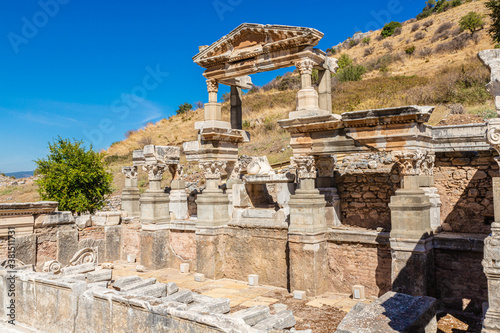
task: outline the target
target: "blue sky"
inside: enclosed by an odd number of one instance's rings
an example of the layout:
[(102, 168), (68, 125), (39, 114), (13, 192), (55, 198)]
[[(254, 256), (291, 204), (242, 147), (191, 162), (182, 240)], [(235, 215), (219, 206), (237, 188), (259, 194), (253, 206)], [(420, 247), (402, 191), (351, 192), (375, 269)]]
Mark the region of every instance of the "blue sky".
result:
[[(179, 104), (207, 100), (206, 85), (202, 75), (203, 69), (192, 62), (192, 58), (198, 51), (198, 46), (210, 44), (244, 22), (301, 26), (316, 28), (325, 34), (318, 47), (324, 50), (344, 40), (355, 32), (380, 28), (387, 21), (403, 21), (415, 16), (424, 6), (424, 0), (355, 1), (310, 1), (210, 0), (204, 1), (98, 0), (2, 0), (0, 11), (0, 172), (32, 170), (36, 167), (33, 160), (46, 156), (48, 142), (58, 135), (94, 143), (94, 148), (105, 149), (113, 142), (122, 140), (126, 131), (174, 114)], [(253, 77), (254, 84), (261, 85), (284, 71), (275, 71)], [(130, 97), (134, 95), (141, 97), (139, 103)], [(222, 87), (219, 96), (228, 89)]]

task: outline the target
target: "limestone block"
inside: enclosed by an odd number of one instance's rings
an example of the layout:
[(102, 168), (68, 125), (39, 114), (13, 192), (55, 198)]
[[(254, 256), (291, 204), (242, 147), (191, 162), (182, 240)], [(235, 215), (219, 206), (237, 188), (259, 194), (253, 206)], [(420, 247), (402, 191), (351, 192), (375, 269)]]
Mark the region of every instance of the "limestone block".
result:
[(257, 286), (259, 285), (258, 278), (259, 278), (258, 275), (254, 274), (252, 274), (248, 276), (248, 284), (251, 286)]
[(15, 237), (15, 253), (16, 259), (20, 260), (25, 264), (36, 265), (36, 256), (37, 238), (35, 234), (30, 235), (22, 236)]
[(258, 305), (242, 310), (238, 311), (232, 314), (233, 317), (240, 318), (244, 320), (248, 325), (253, 326), (262, 321), (270, 317), (270, 310), (268, 306), (262, 305)]
[(173, 282), (170, 282), (166, 284), (166, 291), (167, 295), (165, 296), (169, 296), (178, 292), (179, 290), (178, 286)]
[(293, 298), (296, 299), (301, 300), (305, 300), (306, 298), (306, 292), (304, 291), (299, 290), (295, 290), (294, 292), (293, 290)]
[(189, 263), (181, 263), (180, 266), (180, 272), (183, 273), (189, 273)]
[(75, 218), (75, 223), (80, 230), (92, 226), (92, 222), (91, 215), (82, 215)]
[[(122, 192), (121, 199), (121, 209), (126, 212), (129, 217), (140, 217), (140, 189), (136, 186), (134, 187), (125, 187)], [(132, 179), (126, 179), (127, 181)], [(138, 181), (135, 178), (134, 181)]]
[(108, 226), (117, 225), (120, 223), (121, 219), (122, 212), (120, 211), (116, 211), (118, 212), (98, 212), (92, 217), (92, 221), (94, 225), (101, 226)]
[(94, 263), (87, 263), (82, 265), (70, 266), (66, 267), (61, 270), (63, 276), (69, 276), (73, 275), (82, 274), (96, 270), (95, 269), (95, 267)]
[(233, 184), (232, 190), (233, 192), (232, 197), (233, 195), (233, 205), (234, 207), (243, 208), (251, 207), (252, 205), (250, 198), (246, 190), (245, 184)]
[(113, 285), (113, 289), (114, 288), (117, 290), (121, 291), (121, 289), (130, 285), (132, 285), (143, 280), (138, 276), (128, 276), (126, 277), (120, 278), (115, 281)]
[(199, 282), (204, 282), (205, 280), (205, 275), (201, 273), (196, 273), (194, 276), (194, 281)]
[(273, 329), (277, 330), (281, 330), (295, 326), (296, 322), (291, 310), (284, 310), (256, 324), (253, 328), (260, 330), (268, 331)]
[(71, 224), (75, 223), (75, 220), (71, 212), (67, 211), (63, 211), (65, 212), (55, 212), (46, 216), (42, 225), (42, 227), (52, 226), (59, 225), (67, 224)]
[(398, 332), (417, 332), (434, 333), (437, 331), (436, 312), (436, 301), (433, 297), (421, 296), (416, 297), (392, 292), (388, 292), (372, 303), (364, 306), (355, 306), (344, 318), (338, 327), (336, 332), (341, 333), (354, 333), (368, 331), (375, 333)]
[(179, 291), (170, 295), (166, 297), (162, 298), (162, 301), (169, 302), (177, 302), (187, 304), (192, 303), (194, 300), (192, 291), (184, 290), (183, 291)]
[(200, 312), (211, 313), (219, 313), (224, 314), (230, 312), (230, 299), (224, 298), (214, 298), (207, 296), (197, 294), (193, 294), (194, 302), (189, 308), (189, 310)]
[(61, 264), (65, 265), (69, 265), (71, 260), (74, 255), (78, 250), (78, 230), (58, 230), (57, 233), (57, 259)]
[(105, 261), (113, 261), (121, 259), (122, 239), (122, 227), (118, 225), (113, 226), (105, 226)]
[(362, 300), (366, 299), (365, 298), (365, 287), (361, 285), (355, 285), (353, 286), (352, 287), (352, 295), (353, 299)]
[(102, 269), (100, 270), (99, 270), (87, 273), (86, 277), (88, 283), (100, 282), (105, 281), (110, 281), (112, 278), (112, 270), (110, 269)]
[(141, 254), (140, 263), (149, 269), (159, 269), (167, 267), (167, 260), (169, 255), (168, 248), (169, 250), (168, 230), (163, 230), (149, 231), (143, 230), (140, 232), (141, 242), (141, 249), (140, 256)]
[(155, 298), (165, 297), (167, 294), (167, 287), (165, 284), (161, 283), (157, 283), (150, 285), (141, 288), (133, 289), (127, 293), (131, 295), (142, 296), (157, 297)]
[(141, 195), (140, 204), (141, 202), (141, 222), (144, 224), (156, 224), (167, 223), (170, 221), (169, 198), (168, 194), (164, 193), (162, 189), (156, 190), (149, 189)]
[(287, 305), (280, 303), (276, 303), (272, 305), (271, 306), (275, 313), (281, 312), (282, 311), (287, 310)]
[(169, 208), (174, 220), (184, 220), (188, 218), (188, 204), (186, 191), (183, 188), (178, 190), (171, 190), (169, 196), (170, 199)]
[[(136, 289), (142, 288), (156, 283), (156, 278), (151, 278), (144, 280), (142, 279), (139, 281), (122, 286), (121, 285), (120, 291), (128, 292), (129, 291)], [(114, 284), (114, 288), (116, 289), (116, 287)]]

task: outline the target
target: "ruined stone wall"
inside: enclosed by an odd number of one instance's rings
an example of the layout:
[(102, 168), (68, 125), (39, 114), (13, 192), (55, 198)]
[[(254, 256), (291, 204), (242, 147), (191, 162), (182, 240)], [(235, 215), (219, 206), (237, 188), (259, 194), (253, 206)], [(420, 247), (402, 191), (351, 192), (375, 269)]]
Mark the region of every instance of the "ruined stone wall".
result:
[(335, 179), (340, 197), (341, 223), (345, 225), (360, 227), (370, 229), (375, 229), (381, 227), (388, 231), (391, 229), (391, 214), (388, 205), (391, 197), (400, 186), (400, 177), (397, 171), (393, 170), (386, 173), (369, 173), (349, 174), (341, 175), (337, 173)]
[(447, 223), (453, 232), (466, 233), (483, 233), (488, 234), (494, 217), (493, 209), (492, 178), (498, 176), (498, 166), (490, 152), (471, 152), (463, 153), (458, 152), (454, 153), (437, 153), (434, 171), (435, 184), (441, 197), (441, 216), (442, 222)]
[(140, 255), (140, 237), (141, 223), (133, 223), (135, 224), (122, 225), (122, 241), (123, 239), (122, 246), (122, 260), (127, 260), (127, 255), (135, 255), (137, 261), (139, 261)]
[(463, 299), (472, 301), (471, 310), (480, 308), (481, 304), (487, 300), (487, 281), (481, 263), (483, 256), (483, 252), (459, 251), (439, 249), (434, 249), (434, 263), (436, 279), (436, 297), (444, 302), (447, 307), (458, 308), (462, 307)]
[(331, 291), (341, 293), (351, 294), (353, 285), (362, 285), (366, 287), (366, 296), (380, 296), (391, 289), (391, 253), (388, 245), (367, 244), (334, 242), (328, 242), (328, 255), (330, 275), (330, 281)]

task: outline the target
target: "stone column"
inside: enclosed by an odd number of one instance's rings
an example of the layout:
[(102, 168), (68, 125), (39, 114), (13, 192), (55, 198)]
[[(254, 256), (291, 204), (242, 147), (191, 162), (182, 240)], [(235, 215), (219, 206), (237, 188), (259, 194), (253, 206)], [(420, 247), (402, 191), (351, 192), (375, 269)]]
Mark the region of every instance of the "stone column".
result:
[(137, 166), (127, 166), (122, 168), (122, 173), (126, 176), (125, 182), (125, 186), (122, 192), (121, 199), (121, 209), (125, 211), (129, 217), (140, 217), (140, 192), (138, 187), (137, 174)]
[(433, 296), (435, 287), (434, 277), (432, 235), (431, 216), (431, 204), (429, 198), (421, 187), (429, 187), (433, 185), (433, 178), (432, 173), (435, 156), (423, 150), (396, 152), (393, 155), (398, 162), (400, 172), (403, 177), (403, 189), (397, 190), (389, 205), (391, 212), (391, 228), (390, 239), (392, 258), (391, 278), (393, 291), (400, 292), (416, 296), (428, 295)]
[[(482, 332), (489, 333), (500, 333), (500, 177), (493, 177), (492, 182), (494, 206), (494, 213), (495, 221), (491, 227), (492, 233), (485, 239), (484, 246), (484, 258), (482, 262), (483, 268), (488, 281), (488, 308), (483, 323), (484, 328)], [(487, 140), (497, 152), (500, 152), (500, 118), (488, 120)], [(500, 158), (496, 156), (496, 160), (500, 167)]]
[(291, 290), (305, 290), (308, 295), (315, 296), (326, 292), (328, 288), (328, 267), (326, 234), (327, 228), (325, 214), (325, 199), (315, 187), (316, 170), (314, 157), (309, 156), (292, 157), (292, 164), (296, 167), (298, 178), (300, 182), (299, 187), (289, 201), (290, 215), (289, 235), (290, 261), (289, 269)]
[(325, 110), (331, 112), (332, 110), (332, 106), (331, 83), (331, 74), (330, 70), (320, 70), (318, 74), (319, 76), (319, 88), (318, 86), (319, 94), (319, 110)]
[(169, 204), (169, 209), (173, 219), (178, 220), (185, 220), (189, 218), (188, 209), (187, 194), (185, 189), (186, 187), (186, 182), (181, 179), (184, 169), (183, 165), (171, 164), (173, 165), (169, 165), (169, 170), (172, 175), (171, 189), (169, 196), (170, 201)]
[(230, 95), (230, 101), (231, 109), (230, 107), (231, 125), (231, 129), (242, 129), (242, 88), (235, 86), (231, 86)]
[(204, 117), (205, 121), (222, 121), (221, 112), (221, 104), (217, 101), (218, 87), (218, 81), (209, 79), (205, 82), (207, 82), (207, 88), (209, 96), (209, 102), (205, 104), (204, 109)]
[(223, 260), (223, 229), (229, 221), (228, 206), (229, 202), (228, 197), (218, 186), (220, 181), (222, 172), (226, 169), (226, 162), (213, 160), (211, 161), (199, 161), (200, 168), (204, 171), (206, 180), (206, 188), (197, 199), (197, 206), (198, 218), (196, 222), (197, 272), (205, 274), (206, 278), (215, 279), (221, 278), (225, 275), (222, 270)]
[(148, 173), (149, 187), (142, 195), (140, 199), (141, 207), (141, 223), (146, 224), (164, 224), (170, 222), (169, 203), (169, 197), (161, 186), (161, 181), (163, 177), (163, 174), (166, 170), (167, 166), (163, 164), (144, 164), (143, 169)]

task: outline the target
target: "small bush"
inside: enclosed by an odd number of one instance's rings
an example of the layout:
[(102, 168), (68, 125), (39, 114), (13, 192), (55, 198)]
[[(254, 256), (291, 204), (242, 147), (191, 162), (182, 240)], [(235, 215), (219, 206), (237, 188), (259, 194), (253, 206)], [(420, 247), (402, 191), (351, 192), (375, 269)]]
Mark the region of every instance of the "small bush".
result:
[(340, 69), (344, 68), (352, 64), (353, 63), (353, 59), (347, 54), (345, 53), (343, 54), (342, 54), (338, 60), (338, 64), (339, 68)]
[(189, 103), (184, 103), (180, 105), (179, 104), (178, 110), (175, 112), (179, 115), (191, 110), (192, 110), (193, 106)]
[(364, 39), (363, 37), (362, 43), (368, 45), (369, 45), (369, 44), (371, 40), (371, 38), (369, 37), (365, 37)]
[(127, 131), (126, 131), (124, 136), (126, 137), (124, 138), (128, 138), (132, 135), (131, 134), (135, 133), (135, 130), (129, 130)]
[(390, 42), (385, 42), (383, 45), (384, 48), (391, 52), (393, 51), (393, 44)]
[(376, 41), (381, 41), (384, 37), (381, 35), (377, 35), (375, 38)]
[(461, 114), (465, 114), (466, 113), (466, 109), (465, 108), (462, 104), (458, 103), (450, 105), (448, 107), (450, 110), (450, 114), (455, 115)]
[(366, 73), (366, 69), (363, 65), (358, 65), (350, 64), (348, 66), (338, 70), (336, 77), (338, 81), (342, 82), (355, 81), (359, 81), (362, 79), (362, 75)]
[(417, 32), (414, 37), (414, 41), (416, 41), (424, 39), (426, 35), (424, 32), (420, 31), (421, 32)]
[(411, 28), (411, 32), (415, 32), (416, 31), (420, 28), (420, 24), (417, 22), (418, 23), (414, 23)]
[(453, 38), (451, 41), (439, 44), (436, 48), (436, 53), (443, 52), (455, 52), (463, 49), (466, 47), (467, 43), (471, 38), (471, 35), (466, 34), (462, 34)]
[(386, 24), (381, 31), (381, 36), (384, 38), (390, 37), (390, 36), (394, 35), (396, 29), (402, 27), (401, 23), (393, 21), (391, 22)]
[(452, 28), (453, 26), (453, 24), (449, 22), (444, 22), (446, 23), (441, 24), (436, 30), (435, 34), (439, 34), (443, 32)]
[(397, 27), (394, 31), (394, 32), (393, 36), (401, 35), (402, 31), (402, 27)]
[(428, 28), (434, 24), (434, 20), (430, 19), (432, 20), (429, 20), (423, 23), (424, 29), (427, 30), (427, 28)]
[(459, 25), (462, 30), (468, 30), (473, 34), (478, 30), (483, 27), (484, 23), (482, 19), (482, 16), (475, 12), (472, 11), (462, 17), (459, 22)]
[(416, 17), (417, 20), (421, 20), (426, 18), (432, 15), (433, 11), (432, 9), (426, 8), (419, 14)]
[(389, 54), (385, 54), (377, 59), (377, 60), (369, 62), (365, 66), (368, 71), (376, 70), (379, 69), (379, 70), (383, 68), (384, 67), (389, 67), (389, 65), (397, 61), (401, 61), (401, 57), (399, 55)]
[(138, 140), (139, 145), (142, 147), (148, 145), (152, 145), (153, 143), (153, 138), (150, 136), (145, 136)]
[(365, 48), (364, 51), (364, 57), (366, 57), (372, 54), (373, 54), (374, 48), (375, 47), (368, 47), (370, 48)]
[(405, 49), (405, 53), (410, 56), (414, 54), (412, 53), (414, 53), (416, 49), (415, 46), (411, 46), (406, 48)]
[(419, 56), (423, 58), (426, 58), (432, 55), (433, 51), (432, 48), (424, 47), (426, 48), (421, 49), (419, 52)]

